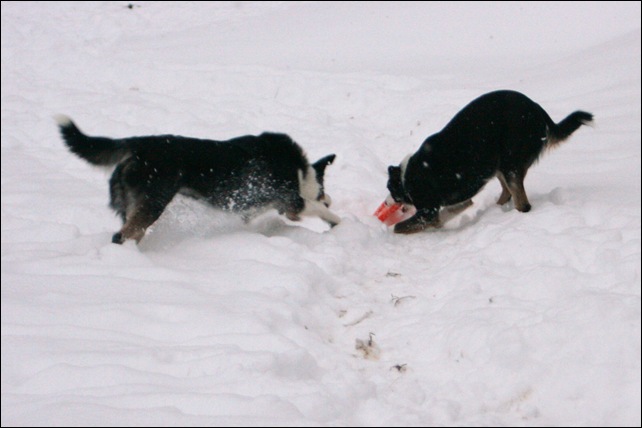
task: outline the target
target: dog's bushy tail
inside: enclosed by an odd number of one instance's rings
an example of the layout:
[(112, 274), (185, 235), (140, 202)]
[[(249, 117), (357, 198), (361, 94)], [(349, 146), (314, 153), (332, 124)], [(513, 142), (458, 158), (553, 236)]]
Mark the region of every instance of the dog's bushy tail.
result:
[(104, 137), (94, 137), (85, 135), (73, 122), (70, 118), (64, 115), (58, 115), (54, 117), (58, 124), (64, 141), (69, 149), (74, 153), (92, 164), (102, 166), (109, 166), (117, 163), (129, 154), (129, 150), (122, 141), (112, 139)]
[(569, 115), (559, 123), (555, 124), (550, 117), (546, 113), (546, 119), (548, 123), (548, 146), (554, 146), (564, 141), (574, 132), (583, 125), (587, 125), (593, 123), (593, 114), (583, 111), (575, 111)]

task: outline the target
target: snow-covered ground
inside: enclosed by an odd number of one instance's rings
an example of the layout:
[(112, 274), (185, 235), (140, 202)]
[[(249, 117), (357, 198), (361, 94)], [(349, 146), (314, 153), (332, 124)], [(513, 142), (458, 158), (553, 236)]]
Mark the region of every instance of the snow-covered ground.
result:
[[(1, 425), (341, 425), (639, 426), (641, 422), (641, 244), (641, 120), (640, 3), (472, 3), (132, 2), (50, 3), (2, 2), (1, 173), (2, 264)], [(268, 130), (289, 133), (314, 159), (335, 152), (338, 160), (326, 172), (326, 188), (343, 223), (331, 230), (314, 218), (297, 225), (271, 212), (249, 224), (190, 199), (177, 198), (139, 245), (109, 243), (120, 222), (107, 207), (109, 174), (75, 157), (63, 146), (52, 115), (69, 114), (86, 133), (116, 137), (164, 133), (219, 139)], [(474, 199), (475, 204), (443, 229), (410, 236), (395, 235), (370, 215), (386, 195), (386, 170), (444, 125), (466, 103), (485, 92), (504, 88), (520, 90), (542, 105), (557, 122), (577, 108), (595, 113), (595, 127), (583, 127), (531, 170), (525, 184), (534, 210), (527, 214), (495, 205), (501, 186), (494, 180)]]

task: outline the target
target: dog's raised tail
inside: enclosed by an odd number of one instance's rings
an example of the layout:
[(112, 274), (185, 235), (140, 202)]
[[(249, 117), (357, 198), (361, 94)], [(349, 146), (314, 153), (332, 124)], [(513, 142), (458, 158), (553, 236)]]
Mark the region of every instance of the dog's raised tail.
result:
[(122, 141), (103, 137), (94, 137), (85, 135), (74, 123), (67, 115), (57, 115), (53, 117), (58, 123), (62, 137), (68, 148), (77, 155), (92, 164), (102, 166), (108, 166), (116, 164), (126, 156), (129, 152)]
[(593, 114), (583, 111), (575, 111), (560, 122), (556, 124), (548, 117), (548, 144), (552, 146), (559, 144), (565, 140), (582, 125), (590, 125), (593, 121)]

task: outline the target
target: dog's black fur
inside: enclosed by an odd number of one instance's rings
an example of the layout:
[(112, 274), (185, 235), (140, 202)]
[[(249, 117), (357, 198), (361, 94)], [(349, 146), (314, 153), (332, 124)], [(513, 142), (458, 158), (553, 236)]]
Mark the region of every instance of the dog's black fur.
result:
[(124, 227), (112, 237), (112, 242), (121, 243), (128, 239), (141, 240), (147, 228), (156, 221), (170, 201), (178, 193), (205, 200), (215, 207), (239, 213), (247, 220), (257, 213), (274, 208), (292, 220), (298, 220), (300, 215), (317, 215), (333, 227), (341, 220), (329, 210), (330, 198), (325, 194), (323, 185), (325, 168), (334, 161), (336, 155), (329, 155), (310, 165), (301, 147), (285, 134), (265, 133), (258, 136), (244, 136), (225, 141), (217, 141), (170, 135), (135, 137), (120, 139), (86, 136), (66, 115), (57, 118), (63, 139), (70, 150), (93, 165), (116, 166), (110, 180), (110, 205), (122, 219)]
[(503, 192), (496, 203), (503, 205), (513, 197), (517, 211), (528, 212), (531, 208), (524, 189), (523, 182), (529, 168), (539, 157), (546, 148), (553, 147), (567, 138), (582, 125), (590, 123), (594, 115), (583, 111), (576, 111), (556, 125), (544, 109), (524, 95), (515, 91), (501, 90), (482, 95), (463, 108), (446, 126), (443, 130), (427, 138), (418, 151), (397, 166), (390, 166), (387, 186), (394, 201), (417, 207), (414, 216), (394, 226), (397, 233), (413, 233), (421, 231), (428, 227), (437, 227), (441, 225), (439, 213), (441, 207), (447, 207), (450, 213), (459, 212), (472, 204), (471, 200), (492, 177), (498, 176)]

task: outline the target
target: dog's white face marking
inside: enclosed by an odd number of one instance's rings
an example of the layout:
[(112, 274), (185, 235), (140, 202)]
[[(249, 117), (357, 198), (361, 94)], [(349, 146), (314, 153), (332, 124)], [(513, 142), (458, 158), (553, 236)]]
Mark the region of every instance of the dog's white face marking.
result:
[(340, 218), (330, 211), (328, 208), (331, 202), (330, 196), (324, 194), (319, 200), (319, 195), (321, 190), (321, 186), (317, 180), (316, 175), (316, 171), (309, 165), (305, 179), (302, 170), (298, 170), (298, 174), (300, 189), (300, 194), (305, 203), (303, 211), (298, 214), (304, 216), (317, 216), (333, 226), (340, 223)]
[(316, 201), (319, 195), (321, 188), (320, 184), (317, 182), (315, 170), (310, 166), (308, 166), (307, 173), (305, 177), (303, 175), (303, 171), (298, 169), (298, 174), (300, 190), (300, 194), (304, 199), (312, 201)]
[(413, 154), (408, 154), (402, 161), (400, 165), (401, 173), (401, 179), (402, 185), (406, 186), (405, 185), (405, 175), (408, 163), (412, 155)]

